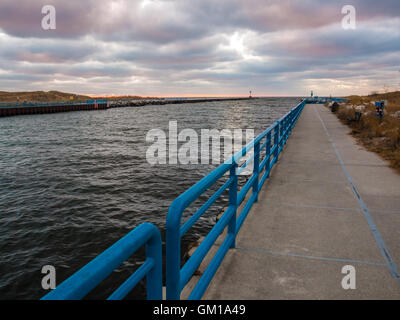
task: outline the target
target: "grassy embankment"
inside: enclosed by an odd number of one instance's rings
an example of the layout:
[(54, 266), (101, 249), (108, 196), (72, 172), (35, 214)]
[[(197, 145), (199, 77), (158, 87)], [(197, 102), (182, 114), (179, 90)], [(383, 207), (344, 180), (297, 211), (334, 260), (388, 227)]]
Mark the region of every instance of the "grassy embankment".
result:
[[(364, 146), (369, 150), (378, 153), (380, 156), (389, 161), (391, 167), (400, 172), (400, 91), (383, 94), (379, 94), (367, 96), (351, 96), (346, 98), (350, 100), (347, 104), (341, 105), (337, 113), (338, 118), (344, 123), (350, 126), (352, 130), (352, 135), (357, 138), (358, 142)], [(388, 100), (382, 123), (376, 115), (376, 111), (374, 101)], [(355, 122), (355, 112), (361, 110), (363, 109), (361, 119)], [(361, 107), (357, 108), (359, 106), (364, 106), (365, 108)]]
[(92, 99), (88, 96), (82, 95), (75, 95), (71, 93), (66, 93), (55, 91), (43, 92), (45, 91), (21, 92), (6, 92), (0, 91), (0, 102), (21, 102), (21, 103), (25, 101), (30, 102), (61, 102), (70, 101), (70, 96), (74, 97), (74, 100), (83, 100)]
[[(136, 96), (121, 96), (101, 97), (97, 97), (82, 95), (76, 95), (72, 93), (67, 93), (56, 91), (52, 91), (46, 92), (42, 91), (24, 92), (6, 92), (0, 91), (0, 102), (19, 102), (21, 103), (25, 101), (30, 102), (56, 102), (77, 101), (95, 99), (121, 100), (134, 100), (145, 99), (144, 97)], [(73, 99), (70, 98), (73, 97)]]

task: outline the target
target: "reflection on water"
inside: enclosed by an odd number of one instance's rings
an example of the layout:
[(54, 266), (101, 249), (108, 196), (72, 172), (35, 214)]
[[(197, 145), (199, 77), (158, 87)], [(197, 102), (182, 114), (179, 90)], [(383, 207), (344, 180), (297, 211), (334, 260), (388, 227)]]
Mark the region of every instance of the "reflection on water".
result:
[[(41, 287), (41, 268), (45, 265), (56, 266), (58, 284), (141, 223), (150, 222), (158, 226), (164, 238), (164, 227), (168, 207), (175, 198), (213, 169), (214, 165), (163, 165), (151, 166), (146, 161), (146, 151), (149, 145), (145, 141), (146, 133), (152, 129), (159, 128), (168, 132), (169, 121), (178, 121), (178, 131), (190, 127), (198, 132), (202, 129), (254, 129), (257, 135), (299, 102), (298, 98), (270, 98), (246, 101), (220, 102), (112, 109), (103, 111), (77, 112), (0, 118), (0, 299), (38, 299), (46, 293)], [(135, 270), (144, 260), (143, 249), (120, 268), (91, 294), (88, 298), (104, 298)], [(185, 246), (207, 232), (213, 224), (215, 214), (223, 207), (226, 198), (222, 198), (195, 226), (183, 240)], [(141, 299), (145, 297), (144, 281), (128, 298)], [(183, 216), (188, 216), (196, 208), (196, 203)]]

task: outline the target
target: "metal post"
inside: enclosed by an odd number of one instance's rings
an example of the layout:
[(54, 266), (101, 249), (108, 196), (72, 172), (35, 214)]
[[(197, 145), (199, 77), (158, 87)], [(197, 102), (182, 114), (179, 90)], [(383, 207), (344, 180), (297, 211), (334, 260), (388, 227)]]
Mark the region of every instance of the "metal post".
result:
[(260, 159), (260, 143), (259, 141), (255, 144), (254, 149), (254, 164), (253, 175), (255, 176), (255, 180), (253, 186), (253, 193), (255, 194), (256, 198), (255, 197), (255, 202), (258, 202), (259, 185)]
[(292, 111), (288, 116), (287, 131), (286, 136), (286, 140), (285, 144), (286, 143), (288, 139), (291, 132), (292, 118), (292, 113), (293, 115)]
[(147, 276), (147, 300), (163, 300), (162, 293), (162, 244), (161, 235), (157, 229), (157, 233), (150, 240), (146, 245), (146, 259), (150, 258), (154, 260), (155, 264), (154, 266)]
[(167, 300), (180, 300), (180, 275), (181, 255), (181, 251), (180, 226), (180, 222), (182, 211), (179, 204), (175, 200), (172, 204), (169, 210), (167, 218), (166, 229), (166, 296)]
[(278, 161), (279, 153), (279, 138), (280, 128), (280, 124), (279, 119), (275, 128), (274, 139), (274, 148), (275, 146), (274, 155), (274, 162), (276, 162)]
[(283, 132), (282, 147), (286, 144), (287, 131), (288, 125), (288, 117), (289, 116), (285, 117), (284, 121)]
[(229, 223), (228, 230), (228, 234), (233, 236), (233, 241), (230, 247), (231, 248), (235, 248), (236, 246), (236, 235), (237, 205), (237, 201), (238, 181), (237, 170), (238, 166), (235, 162), (234, 165), (231, 169), (230, 172), (230, 178), (234, 180), (233, 181), (229, 189), (229, 206), (232, 206), (234, 209), (234, 213)]
[(265, 171), (268, 172), (267, 178), (268, 177), (270, 176), (271, 163), (270, 161), (271, 153), (271, 130), (267, 135), (266, 155), (267, 160), (268, 159), (266, 163)]

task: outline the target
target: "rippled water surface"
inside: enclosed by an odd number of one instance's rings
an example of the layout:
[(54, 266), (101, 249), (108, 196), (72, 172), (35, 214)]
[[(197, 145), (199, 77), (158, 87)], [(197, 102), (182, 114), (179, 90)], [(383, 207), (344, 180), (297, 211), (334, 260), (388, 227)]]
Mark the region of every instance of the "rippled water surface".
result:
[[(217, 102), (115, 109), (0, 118), (0, 299), (38, 299), (46, 293), (41, 287), (41, 268), (45, 265), (56, 266), (58, 284), (141, 223), (150, 222), (159, 227), (164, 239), (166, 214), (169, 206), (174, 199), (215, 167), (211, 165), (162, 165), (152, 166), (146, 162), (146, 151), (149, 145), (146, 141), (146, 135), (150, 129), (160, 128), (168, 132), (169, 121), (177, 120), (179, 131), (186, 128), (199, 129), (255, 129), (255, 133), (260, 133), (299, 102), (299, 98), (267, 98), (247, 101)], [(144, 261), (143, 252), (139, 252), (93, 292), (88, 298), (105, 298)], [(213, 224), (215, 214), (224, 206), (222, 202), (211, 209), (184, 238), (184, 247), (206, 233)], [(128, 298), (141, 299), (145, 297), (143, 281)]]

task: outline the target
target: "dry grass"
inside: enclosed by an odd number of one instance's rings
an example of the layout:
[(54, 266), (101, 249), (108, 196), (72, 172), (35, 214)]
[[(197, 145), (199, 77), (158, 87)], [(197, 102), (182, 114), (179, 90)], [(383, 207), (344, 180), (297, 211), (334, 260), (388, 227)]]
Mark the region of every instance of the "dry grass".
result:
[(70, 101), (70, 97), (73, 96), (75, 100), (83, 100), (92, 99), (88, 96), (80, 95), (75, 95), (71, 93), (65, 93), (57, 91), (52, 91), (46, 92), (42, 91), (24, 92), (4, 92), (0, 91), (0, 102), (22, 102), (26, 101), (31, 102), (55, 102)]
[[(377, 153), (390, 162), (390, 166), (400, 172), (400, 119), (389, 115), (389, 114), (400, 110), (400, 92), (396, 92), (386, 94), (363, 97), (355, 96), (347, 97), (351, 101), (348, 105), (353, 107), (347, 107), (341, 106), (337, 114), (338, 118), (344, 123), (352, 128), (352, 135), (356, 137), (359, 142), (369, 150)], [(381, 123), (375, 113), (375, 108), (370, 102), (388, 99), (388, 105), (385, 109), (385, 115)], [(366, 108), (359, 122), (354, 121), (356, 111), (354, 107), (359, 105), (364, 105)]]
[[(6, 92), (0, 91), (0, 102), (25, 102), (23, 101), (32, 102), (60, 102), (71, 101), (71, 97), (75, 98), (72, 100), (84, 100), (97, 99), (120, 100), (135, 100), (144, 99), (143, 97), (137, 96), (104, 96), (106, 97), (99, 96), (93, 97), (82, 95), (76, 95), (72, 93), (67, 93), (56, 91), (52, 91), (46, 92), (42, 91), (24, 92)], [(155, 99), (157, 98), (147, 97), (145, 98), (151, 99)]]
[(398, 92), (392, 92), (383, 94), (379, 94), (366, 96), (353, 96), (345, 97), (350, 100), (350, 104), (355, 105), (367, 105), (375, 101), (387, 100), (388, 104), (385, 109), (387, 112), (392, 113), (398, 111), (400, 111), (400, 91), (396, 91)]

